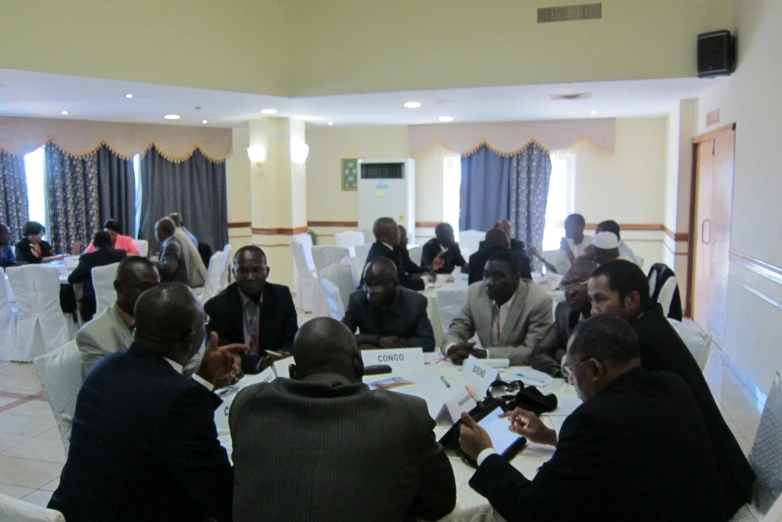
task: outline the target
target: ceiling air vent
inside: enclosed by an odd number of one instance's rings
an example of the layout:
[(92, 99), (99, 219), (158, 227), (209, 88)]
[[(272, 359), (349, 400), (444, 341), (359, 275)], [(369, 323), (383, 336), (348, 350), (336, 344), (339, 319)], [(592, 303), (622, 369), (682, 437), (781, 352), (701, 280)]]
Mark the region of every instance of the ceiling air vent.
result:
[(538, 9), (538, 23), (550, 23), (586, 20), (602, 19), (602, 3), (595, 3), (593, 4), (588, 4), (560, 6)]

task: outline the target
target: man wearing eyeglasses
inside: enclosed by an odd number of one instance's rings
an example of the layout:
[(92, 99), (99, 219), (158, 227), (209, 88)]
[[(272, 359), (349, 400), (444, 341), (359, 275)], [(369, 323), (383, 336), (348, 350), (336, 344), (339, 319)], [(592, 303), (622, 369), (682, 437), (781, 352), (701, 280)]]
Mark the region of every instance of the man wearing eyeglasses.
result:
[(529, 363), (533, 368), (546, 373), (554, 377), (562, 377), (561, 365), (572, 330), (583, 320), (591, 316), (591, 304), (587, 291), (587, 284), (590, 276), (597, 268), (597, 264), (587, 261), (579, 261), (568, 270), (562, 280), (561, 287), (565, 294), (565, 301), (558, 303), (555, 312), (554, 322), (534, 349)]
[(719, 522), (728, 520), (720, 500), (722, 490), (717, 465), (710, 449), (706, 426), (697, 404), (686, 385), (678, 376), (665, 372), (648, 372), (641, 367), (639, 344), (631, 326), (623, 319), (614, 315), (603, 315), (585, 320), (576, 327), (567, 349), (565, 368), (583, 404), (567, 417), (558, 435), (534, 414), (518, 408), (501, 416), (510, 420), (509, 429), (536, 444), (556, 446), (554, 454), (531, 481), (493, 449), (490, 437), (468, 414), (463, 413), (459, 439), (462, 450), (478, 463), (478, 469), (470, 480), (471, 487), (489, 500), (491, 504), (508, 522), (552, 520), (649, 521), (682, 521)]

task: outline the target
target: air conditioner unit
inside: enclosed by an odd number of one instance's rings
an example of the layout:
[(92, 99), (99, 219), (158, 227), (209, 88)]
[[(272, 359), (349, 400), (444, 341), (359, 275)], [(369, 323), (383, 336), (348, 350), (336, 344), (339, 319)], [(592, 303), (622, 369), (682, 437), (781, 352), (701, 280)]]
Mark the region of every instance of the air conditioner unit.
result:
[(358, 218), (359, 229), (366, 233), (368, 239), (374, 237), (371, 233), (375, 220), (381, 217), (391, 217), (399, 224), (405, 226), (408, 232), (408, 237), (411, 244), (415, 244), (415, 159), (358, 159), (358, 197), (359, 201)]

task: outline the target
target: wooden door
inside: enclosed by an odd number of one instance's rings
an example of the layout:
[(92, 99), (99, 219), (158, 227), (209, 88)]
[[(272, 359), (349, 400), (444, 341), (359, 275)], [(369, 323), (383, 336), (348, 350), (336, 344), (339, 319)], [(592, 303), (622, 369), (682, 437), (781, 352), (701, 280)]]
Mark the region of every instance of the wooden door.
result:
[(712, 195), (712, 187), (714, 172), (714, 164), (712, 152), (712, 141), (702, 143), (698, 146), (695, 188), (696, 186), (695, 205), (694, 212), (696, 217), (694, 222), (693, 259), (693, 275), (692, 316), (701, 328), (707, 330), (708, 326), (710, 291), (710, 263), (711, 251), (709, 239)]

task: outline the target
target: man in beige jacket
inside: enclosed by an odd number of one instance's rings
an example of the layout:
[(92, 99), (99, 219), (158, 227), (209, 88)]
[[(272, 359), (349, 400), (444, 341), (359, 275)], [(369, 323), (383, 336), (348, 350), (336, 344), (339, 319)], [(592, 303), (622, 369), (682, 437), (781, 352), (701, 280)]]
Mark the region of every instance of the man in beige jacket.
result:
[[(471, 355), (480, 358), (507, 358), (513, 366), (527, 365), (534, 348), (552, 324), (553, 308), (551, 299), (546, 292), (535, 284), (521, 279), (521, 263), (518, 256), (510, 250), (494, 255), (486, 264), (483, 281), (470, 285), (467, 301), (459, 316), (452, 322), (444, 338), (442, 350), (455, 364), (460, 364)], [(477, 348), (476, 343), (468, 341), (477, 333), (482, 348)]]

